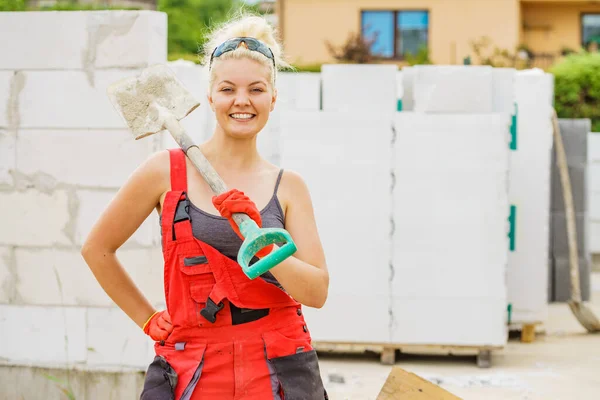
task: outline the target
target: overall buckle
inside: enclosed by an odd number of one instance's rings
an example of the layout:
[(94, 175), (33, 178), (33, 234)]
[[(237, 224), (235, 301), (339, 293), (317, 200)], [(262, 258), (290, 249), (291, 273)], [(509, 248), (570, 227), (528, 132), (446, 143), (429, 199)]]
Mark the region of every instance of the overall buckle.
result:
[(210, 322), (213, 323), (216, 321), (216, 315), (222, 308), (223, 310), (224, 305), (222, 301), (217, 304), (209, 297), (208, 297), (205, 308), (203, 308), (200, 312), (202, 316)]
[(186, 220), (190, 220), (189, 211), (189, 201), (186, 196), (186, 198), (179, 200), (178, 204), (177, 205), (175, 214), (173, 222), (176, 223), (181, 222)]
[(175, 241), (176, 239), (175, 225), (180, 222), (191, 221), (189, 213), (189, 207), (190, 209), (189, 201), (184, 191), (183, 196), (184, 194), (185, 198), (179, 200), (176, 209), (172, 224), (172, 240)]

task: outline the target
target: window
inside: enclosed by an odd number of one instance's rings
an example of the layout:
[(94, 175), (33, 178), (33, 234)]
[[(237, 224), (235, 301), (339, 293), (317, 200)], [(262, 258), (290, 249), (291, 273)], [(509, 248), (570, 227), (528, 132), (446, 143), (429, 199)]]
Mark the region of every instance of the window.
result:
[(600, 14), (583, 14), (582, 19), (582, 45), (587, 49), (591, 42), (595, 42), (596, 44), (600, 45)]
[(383, 58), (393, 58), (400, 59), (405, 57), (409, 53), (414, 55), (423, 47), (427, 48), (428, 42), (428, 38), (429, 18), (428, 11), (363, 11), (361, 18), (361, 31), (364, 38), (369, 41), (373, 41), (371, 47), (372, 55)]

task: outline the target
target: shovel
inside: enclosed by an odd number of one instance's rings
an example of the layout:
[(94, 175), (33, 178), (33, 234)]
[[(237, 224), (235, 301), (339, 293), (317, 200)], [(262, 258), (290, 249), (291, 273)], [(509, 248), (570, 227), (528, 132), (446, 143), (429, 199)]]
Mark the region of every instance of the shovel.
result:
[(571, 291), (571, 298), (568, 303), (572, 312), (581, 325), (589, 332), (594, 333), (600, 332), (600, 322), (591, 310), (583, 304), (581, 297), (577, 244), (577, 238), (572, 193), (565, 151), (558, 122), (558, 118), (555, 110), (553, 110), (552, 120), (557, 159), (563, 193), (567, 225), (567, 231), (569, 251)]
[[(110, 101), (125, 121), (137, 140), (159, 132), (166, 128), (198, 170), (216, 195), (220, 195), (228, 190), (222, 179), (210, 164), (201, 151), (192, 141), (179, 122), (200, 105), (186, 89), (169, 68), (163, 65), (156, 65), (147, 68), (137, 77), (123, 79), (110, 85), (107, 90)], [(297, 249), (289, 233), (285, 229), (269, 228), (260, 228), (248, 215), (241, 213), (234, 213), (233, 218), (244, 238), (237, 259), (247, 277), (254, 279), (268, 271), (293, 254)], [(250, 265), (250, 262), (258, 251), (267, 246), (275, 243), (285, 243), (265, 257)]]

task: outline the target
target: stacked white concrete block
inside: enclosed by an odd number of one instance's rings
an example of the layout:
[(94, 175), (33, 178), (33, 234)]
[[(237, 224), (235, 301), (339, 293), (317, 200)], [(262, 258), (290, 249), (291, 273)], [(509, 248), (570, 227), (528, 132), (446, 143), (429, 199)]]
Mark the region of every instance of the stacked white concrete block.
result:
[(393, 295), (394, 342), (408, 344), (438, 344), (476, 346), (503, 346), (506, 341), (506, 299), (505, 274), (507, 258), (506, 215), (508, 206), (508, 146), (506, 133), (510, 124), (510, 117), (504, 113), (468, 114), (434, 114), (402, 112), (396, 116), (397, 139), (394, 145), (394, 169), (396, 180), (394, 191), (393, 214), (395, 223), (392, 291)]
[(288, 111), (296, 111), (303, 112), (320, 110), (321, 106), (321, 75), (317, 73), (300, 73), (282, 72), (278, 74), (276, 83), (277, 91), (277, 98), (274, 110), (271, 114), (268, 122), (264, 129), (260, 133), (257, 140), (258, 148), (262, 155), (268, 160), (278, 165), (282, 162), (281, 155), (283, 151), (283, 115)]
[(517, 72), (508, 68), (474, 67), (453, 67), (420, 66), (403, 69), (404, 109), (431, 113), (448, 112), (499, 112), (513, 114), (518, 110), (517, 131), (510, 155), (509, 194), (511, 204), (517, 207), (515, 245), (509, 256), (507, 271), (508, 301), (512, 309), (511, 323), (545, 322), (547, 310), (547, 255), (549, 232), (550, 161), (552, 138), (550, 115), (553, 95), (553, 83), (550, 75), (531, 71)]
[(515, 101), (517, 105), (517, 119), (516, 144), (511, 152), (510, 187), (510, 202), (515, 208), (515, 227), (514, 248), (509, 252), (508, 275), (508, 300), (512, 308), (511, 323), (518, 324), (538, 322), (544, 323), (547, 319), (548, 289), (548, 255), (550, 231), (551, 163), (553, 135), (552, 130), (553, 79), (550, 74), (530, 70), (517, 72), (515, 76)]
[(493, 93), (493, 83), (492, 74), (494, 70), (490, 67), (416, 66), (415, 71), (413, 90), (414, 106), (414, 112), (439, 113), (483, 113), (492, 111)]
[(397, 98), (397, 84), (398, 68), (393, 65), (345, 65), (323, 65), (322, 70), (322, 102), (324, 111), (333, 111), (353, 113), (358, 112), (372, 112), (386, 114), (396, 112)]
[(588, 136), (588, 169), (587, 173), (588, 185), (588, 194), (587, 203), (589, 206), (589, 247), (591, 254), (600, 254), (600, 133), (590, 133)]
[(308, 307), (305, 311), (314, 340), (340, 342), (387, 342), (391, 339), (389, 312), (389, 300), (391, 208), (390, 199), (390, 170), (392, 127), (386, 114), (370, 112), (359, 113), (318, 111), (296, 112), (282, 112), (282, 167), (300, 172), (310, 190), (321, 239), (326, 252), (331, 281), (327, 306), (317, 311)]
[[(411, 67), (411, 73), (399, 73), (388, 66), (324, 66), (322, 77), (323, 112), (285, 113), (282, 119), (283, 144), (282, 166), (300, 171), (312, 192), (315, 211), (332, 276), (329, 301), (324, 309), (306, 311), (314, 339), (319, 341), (406, 344), (503, 345), (506, 340), (506, 268), (508, 248), (507, 228), (510, 113), (513, 109), (511, 88), (505, 89), (504, 83), (512, 84), (512, 71), (481, 68), (477, 72), (485, 77), (479, 85), (462, 84), (461, 96), (456, 97), (455, 86), (438, 87), (429, 97), (414, 91), (436, 76), (434, 71), (428, 71), (416, 86), (409, 78), (419, 70)], [(410, 107), (420, 107), (420, 113), (395, 113), (398, 97), (401, 92)], [(360, 315), (366, 328), (362, 329), (343, 315), (348, 308)], [(465, 78), (463, 70), (453, 69), (456, 79)], [(447, 321), (443, 328), (431, 325), (431, 321)], [(369, 87), (362, 89), (359, 82), (369, 82)], [(470, 101), (468, 96), (475, 96), (479, 101)]]
[[(325, 250), (332, 279), (327, 306), (319, 310), (306, 309), (306, 314), (315, 341), (384, 343), (390, 341), (392, 336), (389, 313), (390, 295), (391, 205), (390, 201), (391, 173), (391, 143), (393, 136), (393, 124), (397, 95), (396, 88), (397, 70), (396, 66), (366, 65), (323, 65), (321, 77), (322, 110), (282, 113), (282, 167), (298, 171), (306, 180), (312, 195), (318, 225)], [(347, 318), (348, 309), (362, 320), (361, 324), (356, 324), (354, 318)]]
[(506, 220), (508, 213), (509, 130), (510, 126), (512, 70), (494, 70), (490, 67), (432, 66), (414, 66), (402, 70), (403, 111), (396, 116), (397, 139), (394, 144), (394, 166), (395, 182), (393, 208), (394, 231), (392, 298), (394, 342), (406, 344), (428, 344), (478, 346), (488, 345), (502, 347), (506, 342), (506, 270), (508, 247)]
[(403, 67), (398, 80), (402, 86), (402, 110), (431, 113), (482, 113), (495, 112), (514, 113), (514, 78), (515, 70), (510, 68), (494, 68), (487, 66), (414, 66), (416, 67)]
[[(145, 368), (152, 358), (151, 341), (113, 303), (99, 286), (80, 254), (81, 245), (98, 217), (130, 174), (158, 148), (159, 139), (151, 138), (135, 141), (108, 100), (106, 89), (111, 82), (136, 74), (145, 66), (166, 61), (166, 14), (153, 12), (29, 12), (25, 13), (0, 13), (0, 38), (11, 38), (0, 42), (0, 191), (0, 340), (11, 345), (0, 346), (0, 358), (5, 365), (22, 365), (118, 369), (130, 367)], [(117, 253), (126, 269), (149, 299), (157, 306), (164, 303), (162, 289), (162, 256), (160, 252), (158, 218), (152, 214)]]

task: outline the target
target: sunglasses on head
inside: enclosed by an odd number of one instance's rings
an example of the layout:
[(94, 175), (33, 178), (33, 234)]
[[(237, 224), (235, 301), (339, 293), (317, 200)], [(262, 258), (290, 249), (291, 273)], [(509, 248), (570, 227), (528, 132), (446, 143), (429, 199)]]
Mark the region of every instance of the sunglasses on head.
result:
[(271, 49), (262, 42), (254, 38), (248, 37), (239, 37), (227, 40), (217, 47), (215, 49), (211, 55), (209, 66), (209, 70), (212, 65), (213, 59), (218, 57), (227, 52), (236, 50), (242, 42), (246, 44), (247, 48), (252, 51), (256, 51), (262, 54), (266, 57), (272, 60), (274, 69), (275, 69), (275, 61), (273, 53)]

